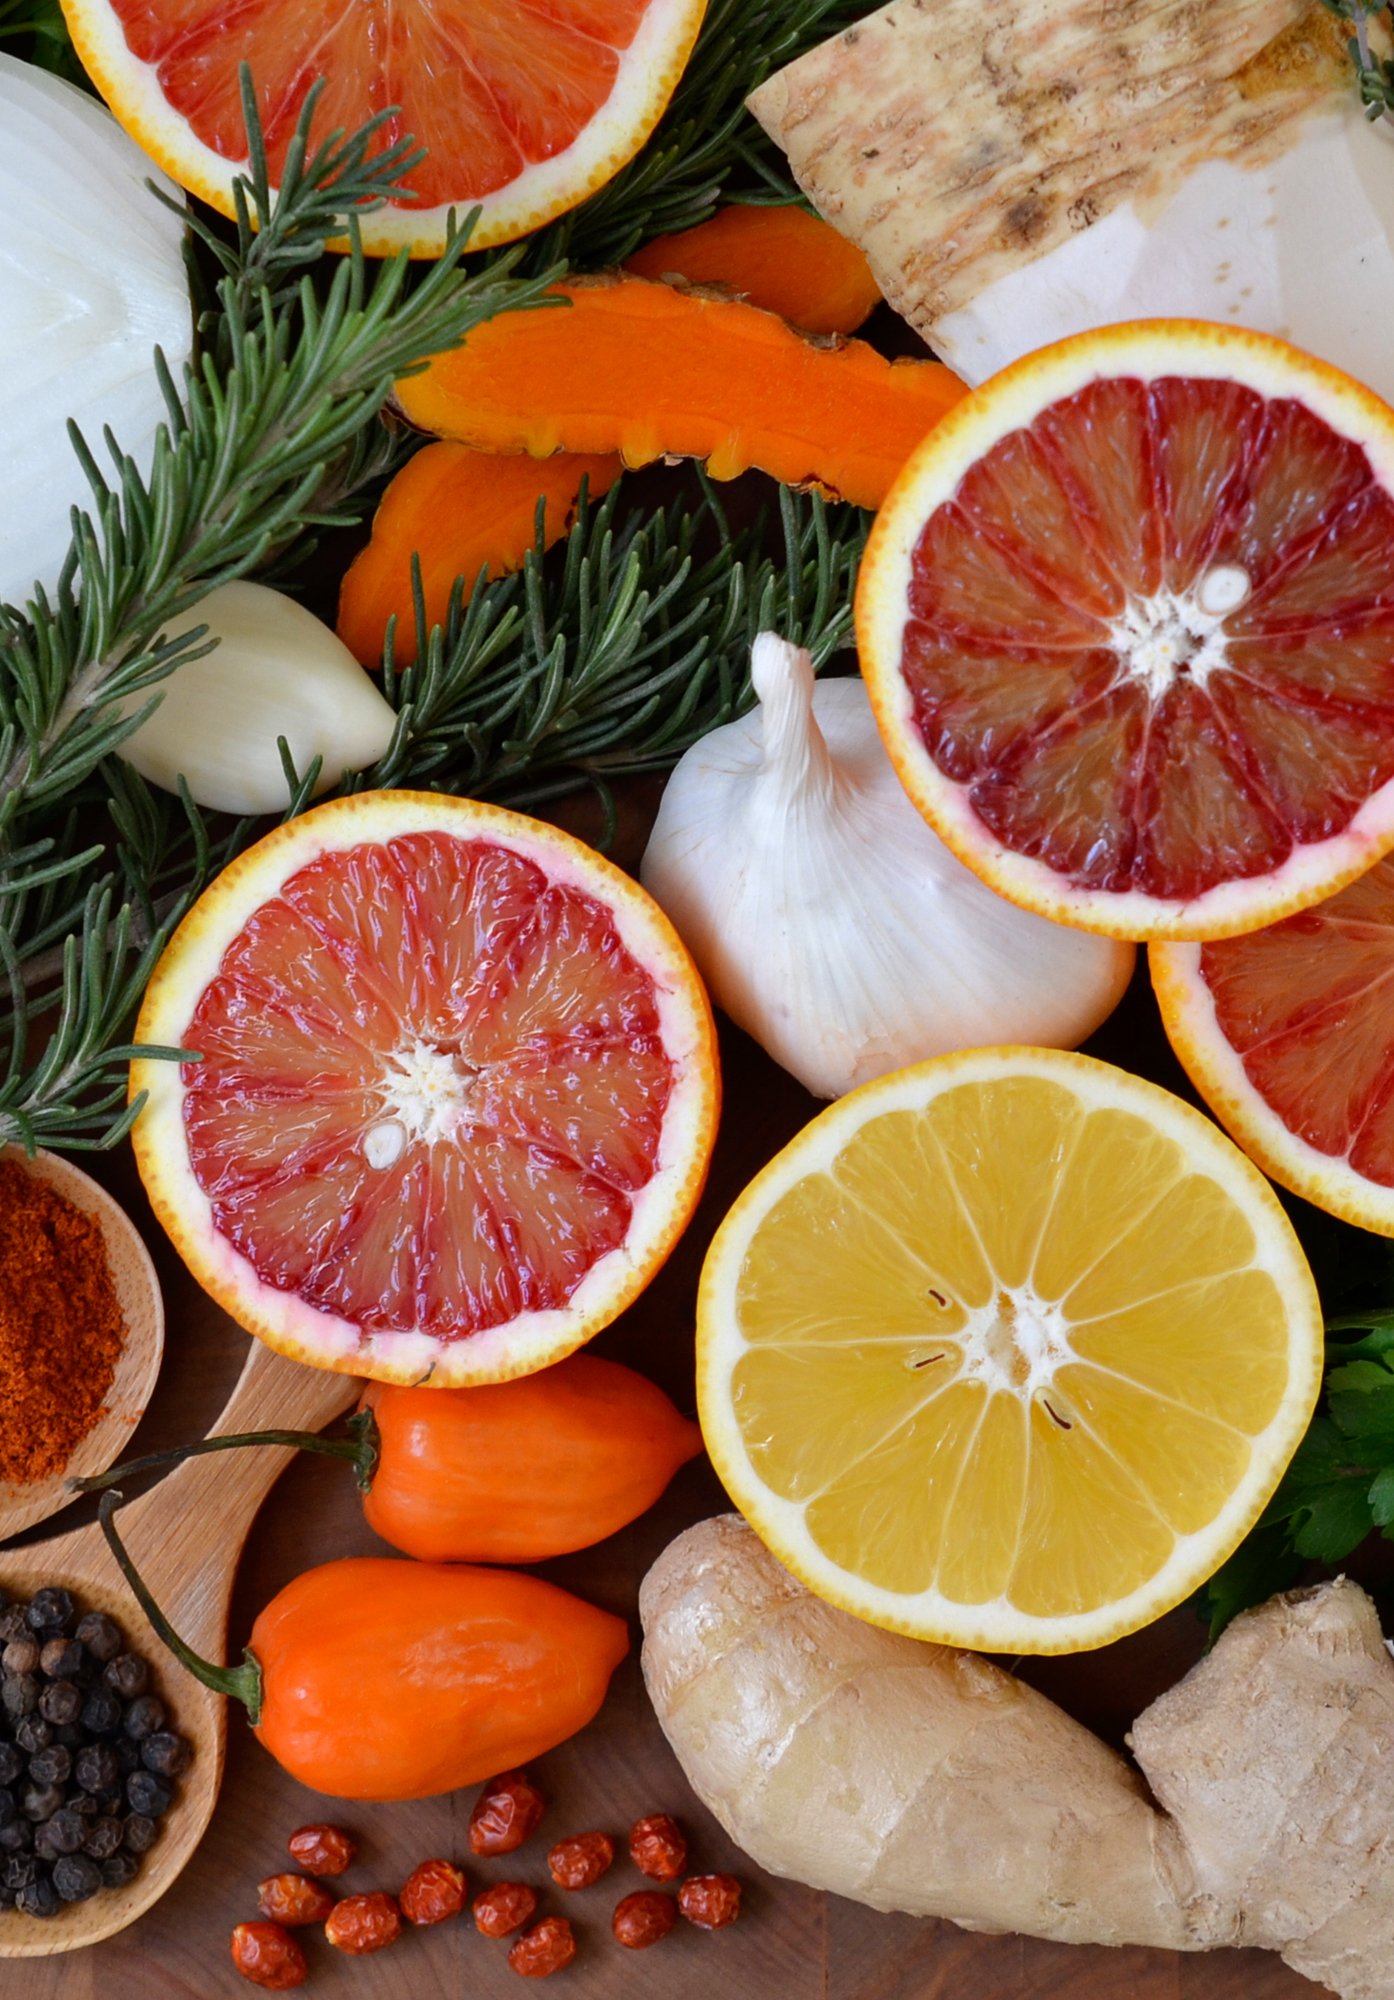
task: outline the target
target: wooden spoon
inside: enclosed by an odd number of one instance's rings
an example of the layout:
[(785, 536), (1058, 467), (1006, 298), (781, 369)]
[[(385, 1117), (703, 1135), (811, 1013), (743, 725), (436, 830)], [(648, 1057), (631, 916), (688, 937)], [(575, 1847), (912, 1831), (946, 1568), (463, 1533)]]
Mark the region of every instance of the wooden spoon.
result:
[[(195, 1754), (155, 1843), (134, 1879), (121, 1890), (104, 1890), (46, 1920), (0, 1911), (0, 1958), (45, 1956), (93, 1944), (132, 1923), (164, 1893), (192, 1855), (211, 1817), (222, 1773), (226, 1733), (226, 1699), (205, 1688), (172, 1661), (125, 1585), (100, 1527), (96, 1524), (13, 1551), (0, 1550), (0, 1588), (26, 1596), (47, 1585), (67, 1586), (85, 1609), (104, 1609), (120, 1622), (132, 1649), (148, 1657), (171, 1712), (171, 1726), (190, 1739)], [(237, 1560), (261, 1501), (294, 1451), (271, 1446), (189, 1458), (119, 1514), (120, 1533), (154, 1596), (179, 1633), (206, 1658), (224, 1658), (229, 1598)], [(357, 1380), (289, 1361), (253, 1339), (244, 1369), (212, 1433), (268, 1428), (318, 1429), (344, 1410), (359, 1393)]]
[(117, 1302), (125, 1327), (124, 1341), (104, 1410), (61, 1471), (44, 1480), (15, 1484), (0, 1481), (0, 1542), (50, 1515), (73, 1500), (66, 1479), (97, 1475), (121, 1457), (150, 1398), (162, 1358), (164, 1330), (163, 1306), (155, 1270), (139, 1233), (122, 1208), (102, 1187), (64, 1158), (41, 1150), (30, 1160), (19, 1146), (0, 1148), (0, 1159), (12, 1159), (78, 1208), (94, 1216), (101, 1227)]

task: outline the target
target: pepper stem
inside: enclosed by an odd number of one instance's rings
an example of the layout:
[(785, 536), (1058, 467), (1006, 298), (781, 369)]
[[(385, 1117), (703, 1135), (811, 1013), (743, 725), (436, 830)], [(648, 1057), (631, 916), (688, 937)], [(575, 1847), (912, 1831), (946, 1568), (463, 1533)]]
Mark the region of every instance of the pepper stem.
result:
[(368, 1493), (380, 1459), (380, 1435), (372, 1410), (364, 1408), (347, 1419), (348, 1438), (327, 1439), (314, 1432), (279, 1430), (216, 1435), (185, 1445), (124, 1462), (99, 1475), (71, 1479), (66, 1482), (72, 1491), (104, 1491), (129, 1478), (175, 1465), (189, 1458), (218, 1451), (253, 1446), (287, 1446), (343, 1459), (353, 1465), (359, 1492)]
[(219, 1667), (201, 1657), (182, 1639), (159, 1608), (139, 1574), (116, 1529), (113, 1517), (125, 1498), (119, 1491), (106, 1491), (99, 1504), (98, 1518), (115, 1560), (153, 1629), (184, 1667), (203, 1684), (218, 1693), (244, 1702), (253, 1728), (260, 1720), (263, 1696), (263, 1678), (260, 1664), (250, 1650), (245, 1651), (241, 1667)]

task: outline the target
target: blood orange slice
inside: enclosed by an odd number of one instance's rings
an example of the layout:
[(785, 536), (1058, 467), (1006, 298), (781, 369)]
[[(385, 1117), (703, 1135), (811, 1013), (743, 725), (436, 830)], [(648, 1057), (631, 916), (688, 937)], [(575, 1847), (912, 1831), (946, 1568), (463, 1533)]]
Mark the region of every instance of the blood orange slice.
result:
[(706, 0), (372, 0), (345, 7), (317, 0), (135, 0), (62, 0), (69, 29), (82, 61), (123, 127), (181, 184), (229, 216), (232, 181), (247, 160), (238, 68), (251, 65), (273, 182), (278, 181), (307, 91), (317, 76), (326, 83), (315, 115), (315, 136), (356, 128), (385, 107), (398, 107), (383, 129), (383, 144), (410, 135), (429, 155), (407, 179), (416, 201), (390, 204), (364, 218), (363, 237), (368, 254), (439, 254), (450, 209), (482, 208), (472, 243), (481, 246), (512, 240), (577, 204), (611, 178), (647, 139), (672, 94), (700, 27)]
[(1153, 945), (1150, 955), (1153, 980), (1169, 1038), (1198, 1089), (1241, 1146), (1272, 1178), (1324, 1209), (1373, 1231), (1394, 1236), (1394, 860), (1386, 858), (1329, 901), (1244, 937), (1207, 943)]
[(714, 1133), (718, 1088), (712, 1019), (698, 976), (663, 915), (636, 883), (576, 841), (535, 821), (467, 800), (387, 791), (335, 801), (280, 828), (230, 866), (192, 909), (155, 970), (138, 1025), (139, 1040), (198, 1051), (198, 1062), (137, 1061), (131, 1087), (148, 1094), (133, 1131), (138, 1162), (155, 1210), (196, 1277), (240, 1323), (282, 1351), (316, 1365), (389, 1380), (465, 1384), (522, 1375), (570, 1351), (612, 1319), (645, 1285), (683, 1229), (699, 1194)]
[(856, 622), (864, 672), (886, 743), (911, 796), (953, 850), (1006, 897), (1077, 927), (1131, 937), (1207, 938), (1245, 932), (1327, 897), (1394, 845), (1394, 412), (1350, 379), (1275, 339), (1195, 322), (1155, 322), (1102, 329), (1030, 355), (960, 404), (912, 455), (876, 520), (859, 585)]

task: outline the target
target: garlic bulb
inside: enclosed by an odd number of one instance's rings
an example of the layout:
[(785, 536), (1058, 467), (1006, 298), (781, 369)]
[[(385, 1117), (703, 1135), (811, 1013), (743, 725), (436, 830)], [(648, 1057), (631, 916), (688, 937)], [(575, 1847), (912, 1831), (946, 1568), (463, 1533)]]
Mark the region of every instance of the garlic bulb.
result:
[(393, 738), (397, 717), (381, 692), (337, 636), (309, 611), (278, 591), (248, 582), (233, 582), (215, 589), (188, 614), (187, 625), (207, 624), (220, 643), (206, 656), (180, 664), (167, 679), (127, 700), (126, 713), (136, 712), (158, 691), (161, 704), (120, 747), (120, 754), (151, 782), (173, 791), (183, 775), (197, 804), (244, 815), (284, 811), (289, 792), (277, 741), (284, 736), (297, 772), (303, 773), (317, 755), (324, 759), (315, 795), (384, 755)]
[(720, 1006), (814, 1094), (831, 1098), (911, 1061), (970, 1047), (1007, 1043), (1074, 1048), (1108, 1016), (1129, 982), (1135, 946), (1061, 927), (1003, 901), (958, 861), (920, 818), (887, 759), (860, 679), (815, 682), (809, 654), (768, 633), (760, 635), (752, 652), (752, 679), (761, 704), (753, 713), (712, 732), (684, 754), (669, 781), (641, 868), (641, 880), (673, 920)]
[(38, 580), (51, 589), (69, 549), (71, 506), (92, 507), (91, 493), (66, 432), (71, 417), (101, 461), (103, 428), (109, 425), (121, 447), (147, 469), (157, 427), (168, 415), (151, 357), (159, 344), (177, 382), (192, 349), (192, 316), (182, 249), (184, 226), (145, 186), (151, 179), (176, 198), (178, 192), (98, 102), (74, 86), (11, 56), (0, 53), (0, 602), (21, 603)]

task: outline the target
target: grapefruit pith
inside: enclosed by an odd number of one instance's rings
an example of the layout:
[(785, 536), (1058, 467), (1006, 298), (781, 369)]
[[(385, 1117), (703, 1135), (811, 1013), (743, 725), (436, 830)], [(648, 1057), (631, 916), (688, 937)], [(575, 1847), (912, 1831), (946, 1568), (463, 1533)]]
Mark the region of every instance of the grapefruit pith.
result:
[(1153, 945), (1150, 955), (1153, 982), (1171, 1043), (1203, 1097), (1241, 1146), (1272, 1178), (1322, 1208), (1367, 1229), (1394, 1236), (1394, 861), (1387, 857), (1330, 900), (1244, 937), (1199, 944)]
[(308, 91), (322, 77), (312, 139), (356, 129), (381, 110), (397, 107), (380, 133), (383, 146), (409, 136), (428, 156), (406, 179), (416, 199), (390, 203), (363, 218), (363, 242), (369, 254), (439, 255), (450, 210), (482, 209), (471, 244), (478, 248), (514, 239), (569, 209), (605, 184), (645, 142), (673, 93), (700, 26), (706, 0), (390, 0), (367, 0), (347, 8), (306, 0), (168, 0), (62, 0), (69, 31), (83, 63), (120, 123), (175, 180), (226, 215), (233, 215), (232, 181), (248, 162), (238, 71), (250, 65), (274, 186)]
[(131, 1089), (148, 1093), (133, 1132), (138, 1163), (155, 1211), (198, 1280), (239, 1322), (281, 1351), (313, 1364), (382, 1379), (453, 1385), (519, 1376), (569, 1352), (616, 1316), (662, 1263), (697, 1202), (714, 1134), (718, 1089), (711, 1011), (691, 962), (657, 906), (613, 865), (558, 830), (476, 801), (384, 791), (337, 800), (279, 828), (221, 874), (175, 933), (148, 988), (137, 1039), (197, 1051), (197, 1061), (136, 1061)]
[(1275, 339), (1202, 323), (1162, 321), (1104, 328), (1029, 355), (959, 404), (912, 455), (877, 518), (860, 577), (856, 619), (863, 670), (888, 749), (911, 795), (950, 847), (1004, 895), (1057, 920), (1119, 936), (1201, 938), (1240, 934), (1329, 896), (1394, 845), (1394, 412), (1351, 379)]

